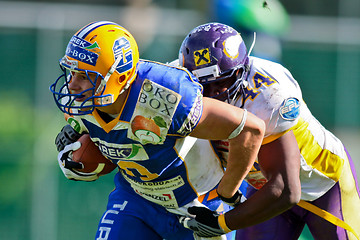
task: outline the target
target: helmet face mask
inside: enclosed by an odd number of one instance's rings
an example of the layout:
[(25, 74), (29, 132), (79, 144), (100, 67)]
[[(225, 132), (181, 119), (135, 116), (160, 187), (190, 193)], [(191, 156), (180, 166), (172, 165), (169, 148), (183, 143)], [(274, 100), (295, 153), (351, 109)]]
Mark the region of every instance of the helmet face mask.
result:
[[(71, 38), (65, 52), (65, 56), (60, 61), (60, 67), (64, 73), (49, 87), (52, 93), (55, 101), (60, 110), (71, 115), (83, 115), (91, 113), (97, 107), (103, 107), (113, 104), (121, 93), (125, 91), (132, 83), (136, 76), (136, 68), (139, 61), (139, 55), (137, 43), (133, 37), (126, 29), (115, 23), (106, 21), (94, 22), (82, 28)], [(83, 72), (91, 83), (91, 87), (80, 93), (73, 94), (69, 88), (69, 84), (72, 78), (68, 71), (73, 72)], [(84, 99), (83, 96), (91, 93), (90, 97)]]
[[(238, 96), (239, 91), (244, 84), (244, 81), (246, 72), (246, 68), (243, 66), (239, 66), (238, 68), (234, 68), (224, 73), (216, 78), (209, 78), (201, 80), (200, 81), (204, 88), (204, 96), (213, 98), (230, 103)], [(211, 91), (208, 90), (214, 88), (220, 92), (216, 94), (211, 94)], [(224, 91), (220, 91), (221, 88)]]
[(211, 97), (223, 99), (222, 94), (226, 94), (228, 101), (236, 96), (243, 82), (246, 78), (249, 60), (246, 47), (239, 33), (234, 29), (226, 25), (218, 23), (210, 23), (201, 25), (193, 29), (184, 40), (179, 51), (179, 61), (180, 65), (186, 68), (190, 71), (197, 77), (201, 84), (205, 86), (222, 80), (227, 79), (234, 82), (227, 90)]
[[(103, 78), (100, 74), (89, 70), (81, 71), (74, 69), (70, 70), (61, 65), (60, 66), (63, 73), (57, 79), (54, 84), (52, 84), (50, 88), (53, 93), (56, 103), (59, 109), (63, 112), (68, 114), (77, 115), (82, 115), (89, 114), (93, 112), (95, 108), (99, 106), (98, 101), (107, 97), (111, 98), (111, 94), (103, 95), (103, 91), (96, 97), (96, 89), (99, 89), (99, 83)], [(88, 88), (78, 93), (73, 93), (69, 87), (69, 85), (72, 81), (74, 72), (84, 73), (91, 86)], [(76, 100), (83, 99), (80, 101)]]

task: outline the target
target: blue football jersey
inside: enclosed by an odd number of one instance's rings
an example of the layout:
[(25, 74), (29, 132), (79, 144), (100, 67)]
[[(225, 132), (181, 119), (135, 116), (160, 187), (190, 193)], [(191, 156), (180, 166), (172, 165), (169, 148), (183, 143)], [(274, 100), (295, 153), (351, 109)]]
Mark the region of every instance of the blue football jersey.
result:
[(119, 115), (110, 122), (106, 122), (100, 117), (99, 112), (95, 111), (90, 115), (72, 117), (68, 120), (71, 124), (80, 126), (81, 130), (89, 133), (93, 142), (98, 145), (103, 155), (119, 166), (120, 171), (115, 178), (115, 184), (125, 186), (146, 199), (167, 208), (178, 208), (194, 200), (200, 195), (205, 193), (214, 188), (221, 178), (223, 173), (220, 162), (209, 141), (188, 137), (196, 126), (202, 114), (202, 87), (188, 71), (158, 63), (147, 61), (141, 61), (138, 66), (138, 74), (129, 91), (126, 101)]

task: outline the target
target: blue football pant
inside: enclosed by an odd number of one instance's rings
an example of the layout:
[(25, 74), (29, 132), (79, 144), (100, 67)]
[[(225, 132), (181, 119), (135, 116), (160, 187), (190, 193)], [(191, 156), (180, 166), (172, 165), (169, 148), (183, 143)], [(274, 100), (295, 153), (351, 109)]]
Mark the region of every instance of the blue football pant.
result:
[[(129, 240), (135, 239), (140, 240), (144, 239), (149, 240), (194, 240), (193, 231), (185, 228), (179, 223), (177, 215), (170, 213), (164, 208), (158, 205), (144, 199), (133, 191), (119, 186), (110, 194), (106, 212), (105, 212), (100, 220), (95, 239), (98, 240), (120, 240), (124, 239)], [(202, 197), (202, 202), (212, 210), (229, 210), (229, 206), (223, 204), (217, 197), (210, 199), (208, 195)], [(233, 239), (235, 232), (227, 234), (228, 240)]]

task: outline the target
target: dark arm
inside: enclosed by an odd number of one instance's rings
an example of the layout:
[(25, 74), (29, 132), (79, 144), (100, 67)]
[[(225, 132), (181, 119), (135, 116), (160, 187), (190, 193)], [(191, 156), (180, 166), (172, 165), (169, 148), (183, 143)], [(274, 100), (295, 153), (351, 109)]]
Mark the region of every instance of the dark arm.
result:
[(264, 186), (250, 197), (247, 201), (225, 214), (225, 221), (228, 227), (233, 230), (242, 228), (260, 223), (280, 214), (293, 206), (299, 202), (301, 195), (301, 186), (299, 177), (300, 161), (300, 154), (296, 139), (292, 131), (289, 131), (281, 137), (270, 143), (261, 146), (258, 156), (258, 160), (262, 172), (268, 181)]

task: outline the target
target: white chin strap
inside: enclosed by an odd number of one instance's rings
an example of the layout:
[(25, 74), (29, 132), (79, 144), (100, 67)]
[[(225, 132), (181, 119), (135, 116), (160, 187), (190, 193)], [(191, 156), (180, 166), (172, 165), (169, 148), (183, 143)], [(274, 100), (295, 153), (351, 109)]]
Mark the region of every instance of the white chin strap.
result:
[[(121, 57), (118, 57), (115, 61), (106, 75), (101, 81), (101, 82), (97, 89), (95, 93), (95, 95), (101, 92), (107, 83), (111, 75), (113, 74), (121, 59)], [(136, 74), (132, 74), (134, 75), (130, 78), (132, 79), (127, 80), (126, 84), (125, 84), (123, 89), (120, 91), (119, 95), (121, 94), (130, 87), (131, 83), (136, 76)]]
[(102, 91), (110, 77), (114, 72), (119, 63), (121, 59), (121, 57), (117, 57), (115, 61), (106, 75), (101, 81), (101, 82), (96, 91), (95, 94), (96, 95), (100, 93)]

